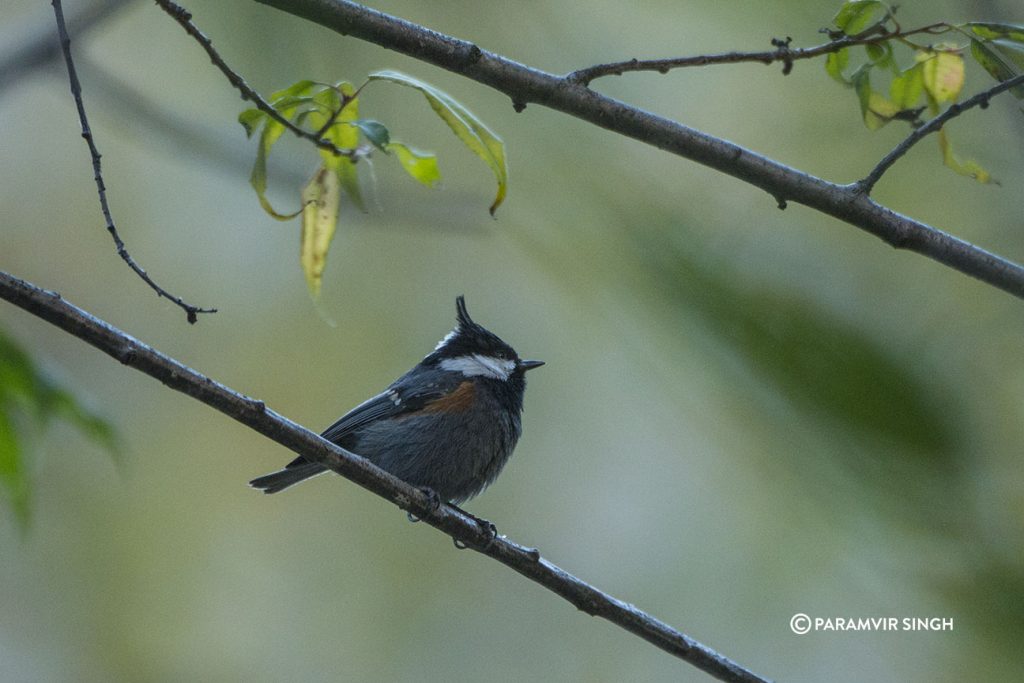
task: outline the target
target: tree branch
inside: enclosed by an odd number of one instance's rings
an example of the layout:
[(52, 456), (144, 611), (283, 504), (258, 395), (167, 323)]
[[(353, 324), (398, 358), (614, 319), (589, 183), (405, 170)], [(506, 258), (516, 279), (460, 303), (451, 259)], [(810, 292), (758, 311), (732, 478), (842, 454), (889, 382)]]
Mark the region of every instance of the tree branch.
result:
[(241, 93), (243, 98), (252, 102), (259, 109), (297, 136), (310, 141), (319, 148), (329, 151), (335, 155), (356, 159), (364, 154), (358, 150), (342, 150), (328, 140), (322, 137), (326, 129), (313, 133), (304, 130), (283, 116), (242, 78), (238, 73), (231, 68), (214, 48), (211, 40), (191, 22), (192, 14), (170, 0), (155, 0), (157, 5), (180, 24), (184, 30), (200, 44), (210, 57), (211, 61), (225, 76), (231, 84)]
[(766, 680), (646, 613), (590, 585), (542, 558), (536, 549), (527, 548), (494, 533), (492, 527), (450, 505), (438, 505), (427, 494), (379, 468), (363, 458), (337, 446), (266, 407), (263, 402), (241, 394), (201, 374), (62, 299), (59, 294), (38, 287), (0, 271), (0, 297), (88, 343), (121, 362), (217, 410), (312, 461), (325, 466), (362, 487), (386, 499), (467, 546), (498, 561), (558, 595), (586, 613), (603, 618), (721, 680), (739, 683), (762, 683)]
[(61, 48), (67, 65), (71, 92), (76, 105), (82, 130), (82, 136), (87, 143), (91, 157), (100, 205), (106, 223), (106, 227), (114, 241), (118, 254), (134, 272), (160, 296), (167, 298), (185, 311), (190, 324), (197, 322), (197, 313), (215, 313), (216, 309), (194, 306), (171, 294), (156, 283), (128, 252), (115, 226), (106, 196), (106, 190), (101, 170), (101, 155), (95, 143), (85, 110), (80, 83), (78, 79), (70, 49), (70, 41), (64, 18), (61, 0), (52, 0)]
[(869, 194), (877, 182), (888, 169), (900, 158), (906, 154), (912, 146), (928, 135), (941, 129), (946, 122), (972, 108), (978, 106), (986, 108), (991, 98), (1003, 92), (1024, 84), (1024, 73), (1013, 78), (1003, 81), (983, 92), (979, 93), (964, 101), (953, 104), (947, 109), (917, 128), (878, 163), (874, 169), (863, 179), (858, 183), (861, 189), (865, 194)]
[(1024, 299), (1024, 267), (993, 254), (935, 228), (881, 206), (860, 190), (859, 184), (840, 185), (817, 178), (733, 144), (595, 92), (564, 77), (534, 69), (466, 42), (346, 0), (255, 0), (346, 35), (350, 35), (440, 67), (490, 87), (510, 97), (517, 112), (523, 110), (529, 102), (539, 104), (713, 168), (767, 191), (784, 208), (788, 200), (802, 204), (855, 226), (882, 239), (893, 247), (914, 251)]
[(877, 27), (868, 30), (862, 35), (840, 37), (818, 46), (803, 48), (789, 48), (789, 40), (772, 39), (775, 50), (750, 52), (733, 52), (673, 58), (645, 60), (634, 59), (596, 65), (574, 71), (565, 76), (568, 81), (587, 86), (595, 79), (611, 75), (621, 75), (628, 72), (655, 71), (663, 75), (676, 68), (755, 62), (769, 65), (775, 62), (784, 63), (783, 75), (787, 75), (791, 70), (794, 61), (813, 58), (849, 47), (875, 44), (892, 39), (904, 39), (910, 36), (924, 33), (933, 34), (945, 32), (951, 28), (949, 24), (941, 22), (927, 26), (905, 31), (879, 31)]

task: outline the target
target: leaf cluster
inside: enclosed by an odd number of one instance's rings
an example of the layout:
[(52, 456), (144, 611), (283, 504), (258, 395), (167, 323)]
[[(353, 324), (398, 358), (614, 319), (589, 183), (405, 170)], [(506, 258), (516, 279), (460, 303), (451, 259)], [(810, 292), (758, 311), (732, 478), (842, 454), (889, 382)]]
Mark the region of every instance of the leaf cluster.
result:
[(375, 82), (388, 82), (412, 88), (422, 93), (433, 111), (469, 149), (486, 163), (496, 178), (498, 189), (490, 208), (492, 215), (506, 196), (508, 175), (504, 145), (499, 137), (465, 107), (445, 92), (416, 78), (394, 71), (379, 71), (371, 74), (359, 89), (345, 81), (330, 85), (308, 80), (301, 80), (271, 95), (270, 104), (279, 116), (333, 144), (336, 150), (320, 149), (321, 163), (300, 194), (301, 207), (293, 213), (281, 213), (272, 206), (267, 197), (267, 163), (271, 149), (286, 130), (284, 123), (263, 110), (255, 108), (243, 111), (238, 118), (249, 137), (259, 135), (256, 157), (250, 179), (262, 207), (275, 219), (288, 220), (301, 215), (300, 260), (311, 296), (315, 299), (319, 295), (328, 252), (336, 231), (343, 197), (365, 212), (357, 163), (377, 151), (395, 158), (411, 178), (430, 188), (441, 179), (436, 156), (394, 139), (385, 123), (359, 116), (360, 99), (367, 86)]
[[(960, 41), (923, 44), (910, 39), (911, 32), (903, 32), (895, 18), (895, 8), (880, 0), (851, 0), (843, 5), (832, 21), (838, 30), (831, 32), (835, 37), (878, 38), (863, 45), (864, 59), (855, 66), (851, 65), (853, 50), (862, 48), (844, 47), (828, 55), (825, 65), (826, 72), (835, 80), (853, 89), (856, 93), (865, 125), (871, 130), (878, 130), (893, 120), (905, 120), (916, 126), (921, 125), (921, 115), (926, 109), (932, 117), (957, 102), (965, 83), (964, 53), (968, 53), (996, 80), (1003, 81), (1024, 73), (1024, 27), (1010, 24), (971, 22), (958, 25), (939, 24), (927, 33), (951, 34)], [(983, 183), (993, 182), (992, 176), (975, 161), (962, 159), (955, 154), (946, 130), (939, 130), (938, 141), (945, 165), (955, 171)], [(889, 85), (887, 95), (875, 88), (872, 82), (888, 77)], [(911, 52), (910, 60), (897, 58), (897, 48)], [(1017, 87), (1011, 90), (1018, 98), (1024, 98), (1024, 88)]]

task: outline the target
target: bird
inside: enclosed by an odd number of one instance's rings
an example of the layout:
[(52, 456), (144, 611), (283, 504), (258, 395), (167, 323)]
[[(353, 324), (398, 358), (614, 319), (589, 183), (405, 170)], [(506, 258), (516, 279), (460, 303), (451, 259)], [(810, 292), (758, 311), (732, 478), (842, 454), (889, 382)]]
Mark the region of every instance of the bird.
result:
[[(499, 337), (471, 319), (462, 295), (456, 297), (456, 325), (423, 360), (381, 392), (348, 412), (320, 434), (323, 438), (361, 456), (440, 501), (458, 505), (481, 493), (496, 479), (509, 459), (521, 435), (526, 372), (544, 365), (544, 361), (520, 359), (514, 349)], [(251, 480), (249, 485), (268, 494), (277, 493), (329, 470), (322, 465), (299, 456), (281, 470)]]

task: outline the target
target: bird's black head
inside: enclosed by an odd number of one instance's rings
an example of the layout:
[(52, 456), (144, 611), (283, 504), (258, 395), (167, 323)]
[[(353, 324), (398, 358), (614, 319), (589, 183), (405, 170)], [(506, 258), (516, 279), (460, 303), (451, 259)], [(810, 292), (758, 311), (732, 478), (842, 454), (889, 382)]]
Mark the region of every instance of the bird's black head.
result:
[(487, 377), (498, 380), (507, 380), (513, 377), (520, 377), (528, 370), (543, 365), (543, 361), (522, 360), (511, 346), (471, 319), (466, 308), (464, 297), (460, 295), (456, 298), (457, 326), (439, 343), (433, 352), (424, 359), (424, 363), (438, 366), (443, 369), (461, 371), (464, 375)]

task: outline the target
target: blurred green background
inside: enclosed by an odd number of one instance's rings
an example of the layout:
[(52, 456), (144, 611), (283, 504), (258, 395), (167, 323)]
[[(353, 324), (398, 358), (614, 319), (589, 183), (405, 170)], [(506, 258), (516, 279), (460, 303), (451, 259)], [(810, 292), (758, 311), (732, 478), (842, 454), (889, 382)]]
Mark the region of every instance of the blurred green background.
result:
[[(501, 479), (467, 508), (568, 570), (667, 621), (761, 674), (783, 681), (951, 681), (1024, 679), (1024, 471), (1021, 467), (1024, 302), (797, 205), (779, 212), (772, 197), (730, 178), (535, 105), (517, 116), (506, 97), (450, 74), (246, 1), (188, 3), (198, 23), (233, 66), (264, 94), (302, 78), (357, 81), (374, 68), (397, 68), (448, 90), (505, 138), (511, 159), (510, 197), (494, 221), (485, 212), (495, 190), (490, 175), (411, 91), (381, 86), (364, 99), (362, 114), (387, 121), (395, 136), (439, 153), (444, 188), (434, 192), (410, 183), (392, 159), (375, 158), (377, 208), (366, 216), (346, 209), (325, 273), (323, 307), (339, 326), (326, 326), (309, 301), (297, 259), (298, 223), (275, 223), (262, 212), (247, 182), (253, 149), (234, 118), (244, 106), (194, 42), (152, 4), (132, 3), (73, 44), (115, 214), (130, 251), (166, 289), (219, 312), (189, 327), (178, 309), (156, 298), (118, 259), (103, 226), (63, 67), (58, 61), (0, 82), (1, 269), (44, 286), (189, 365), (313, 428), (321, 428), (413, 365), (452, 327), (455, 295), (464, 293), (475, 318), (548, 367), (530, 376), (522, 442)], [(709, 680), (704, 674), (570, 605), (484, 557), (455, 551), (448, 539), (343, 480), (322, 478), (281, 496), (260, 497), (244, 484), (292, 457), (275, 444), (7, 304), (0, 306), (0, 327), (119, 431), (125, 445), (122, 467), (72, 428), (60, 424), (29, 441), (33, 517), (24, 537), (4, 506), (0, 526), (0, 681)], [(815, 45), (839, 3), (810, 2), (486, 3), (390, 1), (375, 6), (540, 68), (562, 73), (605, 60), (767, 48), (771, 36)], [(746, 65), (602, 79), (595, 88), (831, 180), (848, 182), (864, 175), (908, 130), (895, 124), (873, 135), (862, 127), (854, 95), (828, 80), (821, 63), (803, 62), (786, 78), (777, 66)], [(950, 124), (954, 144), (997, 176), (1003, 186), (979, 186), (943, 168), (933, 139), (920, 144), (881, 181), (875, 195), (889, 206), (1019, 261), (1024, 257), (1024, 122), (1018, 102), (1004, 96)], [(949, 617), (952, 632), (791, 633), (788, 619), (799, 611), (815, 617)], [(904, 26), (947, 20), (1024, 21), (1015, 2), (906, 2), (899, 11)], [(53, 29), (49, 3), (9, 0), (0, 14), (0, 58)], [(310, 146), (285, 138), (271, 160), (271, 198), (287, 208), (317, 161)], [(968, 92), (989, 86), (988, 76), (969, 64)]]

